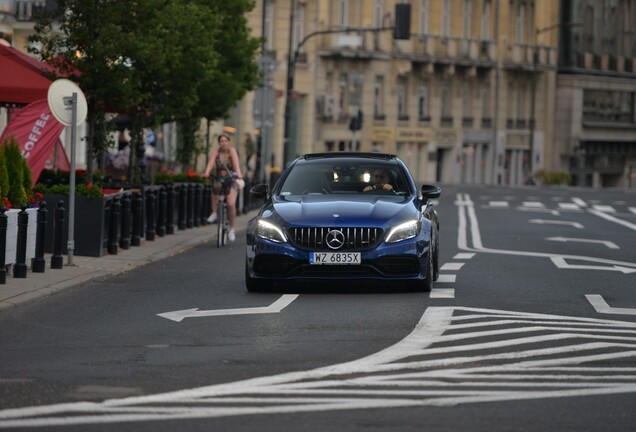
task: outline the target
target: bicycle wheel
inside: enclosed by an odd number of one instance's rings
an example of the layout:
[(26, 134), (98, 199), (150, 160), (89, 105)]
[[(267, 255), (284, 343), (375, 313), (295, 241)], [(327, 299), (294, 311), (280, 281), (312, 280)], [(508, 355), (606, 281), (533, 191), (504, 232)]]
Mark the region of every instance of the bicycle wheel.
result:
[(217, 224), (218, 222), (217, 243), (218, 248), (224, 246), (224, 242), (223, 240), (225, 228), (225, 218), (226, 220), (225, 211), (225, 207), (224, 202), (219, 202), (218, 209), (217, 208), (218, 217)]
[(225, 203), (223, 203), (224, 212), (222, 213), (224, 214), (223, 223), (222, 242), (222, 246), (226, 246), (228, 242), (228, 224), (227, 207)]

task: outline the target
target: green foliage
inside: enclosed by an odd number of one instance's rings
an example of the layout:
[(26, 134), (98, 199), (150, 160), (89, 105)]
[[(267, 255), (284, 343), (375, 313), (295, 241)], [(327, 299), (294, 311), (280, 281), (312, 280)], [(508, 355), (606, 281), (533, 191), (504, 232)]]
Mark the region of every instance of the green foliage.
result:
[(570, 175), (568, 172), (552, 171), (540, 170), (535, 174), (535, 178), (536, 178), (546, 185), (571, 185), (572, 180)]
[(0, 145), (0, 198), (6, 197), (8, 193), (9, 187), (9, 180), (6, 161), (5, 157), (3, 155), (3, 149)]
[[(6, 197), (11, 204), (16, 207), (28, 201), (27, 193), (24, 187), (24, 175), (31, 177), (30, 170), (21, 154), (19, 145), (14, 137), (10, 136), (3, 141), (1, 145), (2, 153), (0, 156), (5, 161), (8, 177), (8, 188), (6, 192), (3, 192), (3, 197)], [(28, 188), (30, 191), (30, 182)]]
[[(140, 0), (134, 1), (57, 0), (55, 10), (37, 17), (34, 35), (29, 37), (31, 52), (54, 62), (76, 82), (86, 95), (88, 104), (87, 170), (90, 176), (93, 170), (93, 158), (100, 158), (108, 144), (108, 132), (112, 131), (112, 125), (105, 120), (105, 112), (123, 113), (131, 119), (132, 150), (142, 146), (142, 127), (155, 125), (159, 122), (204, 117), (210, 120), (222, 118), (246, 92), (255, 88), (260, 81), (256, 59), (262, 40), (252, 37), (245, 15), (255, 7), (255, 0)], [(196, 140), (190, 130), (186, 130), (180, 153), (182, 161), (189, 161), (196, 150)], [(138, 173), (139, 156), (133, 152), (129, 174)]]
[[(81, 183), (76, 185), (75, 191), (75, 195), (79, 197), (98, 198), (103, 196), (103, 192), (102, 188), (91, 183), (87, 184)], [(34, 191), (44, 194), (48, 193), (64, 195), (69, 195), (70, 189), (68, 184), (57, 184), (47, 187), (43, 184), (40, 183), (35, 186)]]

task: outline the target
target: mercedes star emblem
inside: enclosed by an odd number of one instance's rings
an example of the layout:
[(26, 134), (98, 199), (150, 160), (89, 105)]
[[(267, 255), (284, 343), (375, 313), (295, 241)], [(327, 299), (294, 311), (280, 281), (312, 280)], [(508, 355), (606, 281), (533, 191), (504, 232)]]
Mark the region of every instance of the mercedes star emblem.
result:
[(328, 232), (325, 239), (326, 243), (329, 248), (334, 250), (339, 249), (343, 246), (345, 241), (345, 237), (342, 231), (334, 229)]

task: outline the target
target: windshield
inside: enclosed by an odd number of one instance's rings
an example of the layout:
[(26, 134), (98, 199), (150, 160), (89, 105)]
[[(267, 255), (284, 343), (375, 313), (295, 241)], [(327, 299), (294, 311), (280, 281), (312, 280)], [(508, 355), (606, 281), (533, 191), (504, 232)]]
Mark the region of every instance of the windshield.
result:
[(302, 160), (294, 165), (281, 186), (279, 195), (317, 195), (340, 194), (381, 194), (404, 195), (410, 194), (409, 185), (401, 165), (394, 161), (365, 160), (329, 158), (320, 160)]

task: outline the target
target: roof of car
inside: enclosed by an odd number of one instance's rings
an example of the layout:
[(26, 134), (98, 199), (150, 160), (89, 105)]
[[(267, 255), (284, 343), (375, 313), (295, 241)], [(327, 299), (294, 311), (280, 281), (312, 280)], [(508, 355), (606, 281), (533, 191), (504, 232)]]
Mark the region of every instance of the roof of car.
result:
[(375, 159), (388, 160), (396, 158), (396, 155), (392, 154), (385, 153), (371, 152), (331, 152), (327, 153), (313, 153), (305, 154), (302, 158), (306, 160), (310, 159), (335, 158), (348, 158), (352, 157), (357, 158), (366, 158)]

